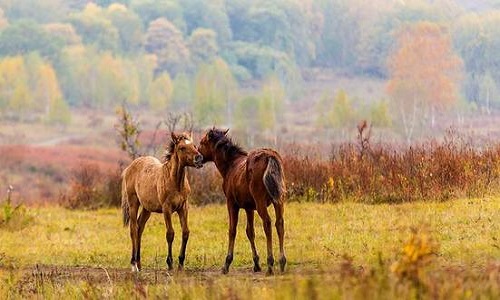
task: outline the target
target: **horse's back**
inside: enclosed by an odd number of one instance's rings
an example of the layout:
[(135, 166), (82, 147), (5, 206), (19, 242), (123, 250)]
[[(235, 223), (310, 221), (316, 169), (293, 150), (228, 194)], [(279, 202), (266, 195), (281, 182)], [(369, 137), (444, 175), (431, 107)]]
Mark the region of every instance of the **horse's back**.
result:
[(249, 176), (254, 176), (262, 178), (268, 165), (269, 158), (271, 157), (275, 159), (282, 166), (282, 159), (278, 152), (273, 149), (267, 148), (260, 148), (251, 151), (248, 153), (247, 164), (247, 171), (249, 174)]
[(150, 156), (146, 156), (144, 157), (140, 157), (134, 160), (122, 173), (122, 181), (126, 188), (127, 194), (137, 196), (138, 200), (150, 211), (161, 211), (161, 205), (158, 197), (156, 185), (158, 177), (161, 172), (162, 164), (157, 158)]
[(161, 168), (162, 164), (157, 158), (150, 156), (144, 156), (135, 159), (122, 173), (122, 178), (127, 180), (134, 179), (134, 180), (144, 172), (150, 172), (156, 169)]

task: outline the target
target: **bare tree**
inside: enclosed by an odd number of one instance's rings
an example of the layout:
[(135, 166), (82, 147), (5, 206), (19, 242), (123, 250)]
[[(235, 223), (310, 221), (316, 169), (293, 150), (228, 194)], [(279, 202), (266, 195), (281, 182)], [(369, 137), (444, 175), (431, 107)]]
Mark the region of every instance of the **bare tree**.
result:
[(141, 155), (139, 137), (140, 133), (139, 124), (127, 110), (124, 104), (117, 111), (119, 120), (115, 127), (119, 135), (121, 149), (126, 152), (131, 159), (135, 159)]

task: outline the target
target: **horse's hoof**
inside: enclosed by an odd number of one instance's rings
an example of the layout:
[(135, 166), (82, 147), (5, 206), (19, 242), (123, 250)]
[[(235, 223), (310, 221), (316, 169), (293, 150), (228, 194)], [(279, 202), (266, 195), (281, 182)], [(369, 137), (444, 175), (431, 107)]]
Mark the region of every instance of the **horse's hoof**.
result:
[(181, 265), (179, 265), (177, 270), (180, 272), (184, 271), (184, 267)]
[(222, 274), (227, 274), (229, 272), (229, 268), (223, 267), (222, 270)]
[(268, 276), (274, 275), (274, 273), (273, 269), (269, 267), (267, 272), (266, 273), (267, 277)]
[(258, 265), (254, 265), (253, 270), (255, 272), (261, 272), (261, 267)]
[(134, 273), (138, 273), (139, 271), (139, 269), (137, 265), (136, 264), (132, 264), (131, 267), (131, 272)]
[(283, 273), (285, 271), (285, 267), (286, 263), (287, 262), (285, 257), (283, 257), (285, 256), (281, 257), (279, 261), (280, 265), (280, 271)]

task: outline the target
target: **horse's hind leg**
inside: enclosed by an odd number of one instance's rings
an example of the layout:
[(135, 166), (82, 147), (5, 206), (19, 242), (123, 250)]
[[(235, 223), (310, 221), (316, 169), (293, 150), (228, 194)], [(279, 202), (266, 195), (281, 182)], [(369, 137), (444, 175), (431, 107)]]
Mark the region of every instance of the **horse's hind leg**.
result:
[(170, 209), (169, 208), (165, 209), (164, 207), (163, 212), (166, 228), (166, 238), (168, 246), (168, 254), (166, 260), (167, 266), (169, 270), (172, 270), (173, 268), (172, 247), (172, 245), (174, 238), (174, 232), (172, 224), (171, 215), (172, 214)]
[(182, 239), (180, 253), (178, 258), (179, 260), (179, 270), (182, 270), (184, 265), (185, 255), (187, 244), (189, 238), (190, 230), (189, 232), (188, 221), (188, 212), (187, 203), (185, 203), (183, 207), (178, 211), (180, 223), (182, 230)]
[(229, 217), (229, 224), (228, 239), (229, 241), (228, 246), (228, 250), (224, 266), (222, 270), (223, 274), (227, 274), (229, 270), (230, 265), (233, 260), (233, 255), (235, 239), (237, 230), (238, 216), (239, 208), (234, 205), (234, 201), (229, 201), (228, 198), (227, 205)]
[(252, 209), (246, 209), (247, 221), (246, 233), (251, 246), (254, 264), (254, 269), (253, 267), (254, 272), (260, 272), (261, 268), (259, 264), (259, 257), (256, 249), (255, 242), (254, 218), (254, 210)]
[(264, 201), (256, 201), (257, 211), (263, 222), (263, 225), (266, 237), (267, 247), (267, 259), (268, 269), (267, 274), (272, 276), (273, 272), (274, 260), (273, 254), (272, 241), (272, 232), (271, 219), (268, 213), (267, 208)]
[(149, 218), (151, 214), (151, 212), (150, 212), (143, 207), (139, 216), (138, 221), (138, 236), (137, 257), (137, 267), (140, 271), (141, 269), (141, 239), (143, 231), (144, 231), (145, 225)]
[(284, 220), (283, 215), (284, 211), (284, 207), (283, 203), (276, 203), (274, 205), (276, 217), (276, 222), (275, 224), (277, 231), (279, 242), (280, 260), (279, 258), (280, 268), (281, 272), (284, 272), (285, 267), (286, 263), (286, 259), (284, 251)]
[(130, 226), (130, 233), (132, 244), (132, 248), (131, 263), (133, 272), (140, 271), (137, 264), (138, 258), (138, 224), (137, 215), (139, 207), (139, 202), (136, 196), (134, 194), (131, 198), (130, 194), (128, 198), (129, 200), (129, 204)]

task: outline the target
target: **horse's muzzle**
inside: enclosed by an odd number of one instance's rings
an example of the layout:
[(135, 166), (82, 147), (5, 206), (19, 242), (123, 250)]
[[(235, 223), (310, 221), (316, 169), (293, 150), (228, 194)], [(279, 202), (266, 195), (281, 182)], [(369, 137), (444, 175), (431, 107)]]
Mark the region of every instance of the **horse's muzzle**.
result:
[(201, 168), (203, 165), (203, 156), (200, 154), (199, 154), (195, 156), (194, 161), (194, 166), (197, 168)]

